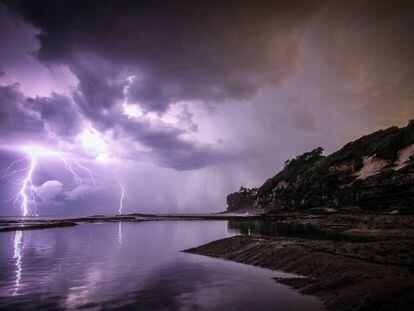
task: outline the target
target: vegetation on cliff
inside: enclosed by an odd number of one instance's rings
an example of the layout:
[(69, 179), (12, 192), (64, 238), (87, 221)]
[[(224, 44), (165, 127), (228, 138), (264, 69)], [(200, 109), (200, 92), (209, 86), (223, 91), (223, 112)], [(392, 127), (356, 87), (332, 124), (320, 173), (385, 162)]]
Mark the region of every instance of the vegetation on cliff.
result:
[(367, 135), (347, 144), (340, 150), (328, 156), (322, 155), (323, 149), (319, 147), (285, 162), (285, 168), (257, 189), (249, 189), (243, 188), (238, 192), (229, 195), (227, 199), (228, 211), (236, 211), (250, 208), (264, 211), (275, 210), (281, 210), (288, 211), (309, 208), (320, 207), (342, 208), (357, 207), (365, 209), (407, 211), (414, 205), (414, 120), (404, 128), (392, 127)]

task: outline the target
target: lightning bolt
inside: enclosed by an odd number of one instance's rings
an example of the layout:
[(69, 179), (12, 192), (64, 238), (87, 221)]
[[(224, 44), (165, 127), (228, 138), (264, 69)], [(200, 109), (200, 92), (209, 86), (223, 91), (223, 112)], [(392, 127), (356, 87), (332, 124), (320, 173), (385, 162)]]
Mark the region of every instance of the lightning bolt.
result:
[(0, 179), (1, 179), (13, 176), (17, 173), (19, 173), (27, 170), (29, 168), (25, 167), (21, 169), (13, 169), (17, 164), (27, 160), (27, 157), (20, 159), (12, 162), (8, 167), (0, 171), (1, 172)]
[(125, 196), (125, 189), (123, 185), (120, 181), (117, 172), (116, 174), (116, 179), (119, 185), (120, 191), (121, 192), (120, 195), (119, 203), (118, 214), (122, 214), (123, 205), (123, 201)]
[[(121, 191), (120, 195), (119, 204), (118, 214), (122, 216), (123, 202), (125, 195), (125, 189), (123, 185), (120, 181), (117, 171), (116, 169), (115, 171), (115, 176), (118, 183), (119, 187)], [(118, 232), (118, 241), (121, 246), (122, 243), (122, 221), (119, 221)]]
[[(30, 165), (26, 176), (23, 180), (21, 184), (21, 187), (18, 193), (15, 198), (14, 203), (16, 205), (20, 198), (21, 199), (21, 203), (20, 208), (23, 212), (23, 216), (27, 216), (28, 214), (28, 205), (29, 197), (27, 193), (27, 188), (30, 187), (30, 196), (33, 202), (35, 202), (35, 199), (34, 195), (33, 186), (32, 176), (37, 164), (37, 157), (30, 155), (29, 160), (30, 158)], [(16, 161), (17, 162), (20, 160)]]
[(77, 161), (75, 160), (72, 161), (80, 168), (86, 172), (87, 172), (87, 173), (92, 181), (95, 187), (96, 186), (97, 186), (96, 180), (95, 177), (97, 174), (96, 175), (93, 171), (82, 165)]
[[(17, 205), (20, 201), (20, 208), (24, 217), (29, 214), (29, 206), (32, 205), (36, 208), (36, 195), (35, 186), (33, 180), (33, 175), (38, 163), (40, 157), (45, 156), (51, 156), (60, 159), (66, 169), (72, 176), (77, 186), (81, 185), (82, 180), (78, 173), (74, 169), (69, 161), (59, 152), (38, 146), (24, 146), (21, 148), (28, 156), (13, 162), (6, 168), (1, 171), (0, 179), (12, 176), (23, 171), (28, 171), (20, 184), (20, 188), (18, 192), (14, 197), (14, 205)], [(94, 185), (97, 186), (96, 180), (94, 176), (96, 175), (93, 171), (84, 166), (77, 161), (72, 159), (76, 166), (87, 173)], [(26, 160), (29, 160), (29, 166), (21, 169), (16, 169), (16, 165)], [(122, 206), (120, 208), (122, 211)]]
[(124, 187), (120, 182), (119, 186), (120, 184), (121, 193), (120, 200), (119, 211), (118, 209), (119, 214), (122, 214), (123, 202), (125, 193), (125, 189)]

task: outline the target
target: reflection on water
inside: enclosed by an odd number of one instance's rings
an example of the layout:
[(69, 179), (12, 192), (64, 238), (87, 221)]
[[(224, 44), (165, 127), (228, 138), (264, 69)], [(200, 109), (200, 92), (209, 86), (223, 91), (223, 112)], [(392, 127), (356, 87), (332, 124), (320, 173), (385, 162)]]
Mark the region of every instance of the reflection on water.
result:
[(22, 257), (21, 253), (21, 249), (22, 231), (19, 230), (15, 232), (14, 241), (14, 253), (13, 258), (16, 259), (16, 264), (15, 262), (16, 267), (15, 272), (16, 275), (15, 280), (15, 287), (13, 292), (13, 296), (15, 296), (16, 295), (20, 285), (21, 277), (21, 270), (22, 272), (21, 263)]
[(118, 227), (118, 241), (121, 246), (122, 243), (122, 223), (120, 220)]
[(179, 251), (235, 234), (234, 230), (228, 230), (227, 221), (164, 221), (160, 222), (88, 224), (67, 228), (57, 228), (44, 230), (7, 232), (0, 233), (0, 309), (87, 309), (98, 310), (102, 309), (167, 310), (274, 310), (321, 310), (321, 303), (314, 297), (302, 295), (289, 288), (274, 281), (272, 277), (292, 277), (292, 275), (207, 257), (188, 254)]
[(280, 222), (272, 220), (240, 220), (235, 221), (228, 221), (228, 229), (243, 234), (249, 235), (254, 234), (258, 234), (270, 236), (289, 237), (295, 237), (311, 239), (327, 239), (345, 241), (369, 242), (377, 239), (377, 237), (361, 236), (350, 235), (334, 230), (324, 230), (317, 226), (308, 223), (292, 222)]
[(243, 234), (259, 234), (271, 236), (292, 237), (321, 238), (328, 237), (328, 233), (308, 223), (284, 222), (278, 222), (271, 220), (244, 220), (240, 221), (229, 221), (228, 224), (230, 230), (234, 230)]

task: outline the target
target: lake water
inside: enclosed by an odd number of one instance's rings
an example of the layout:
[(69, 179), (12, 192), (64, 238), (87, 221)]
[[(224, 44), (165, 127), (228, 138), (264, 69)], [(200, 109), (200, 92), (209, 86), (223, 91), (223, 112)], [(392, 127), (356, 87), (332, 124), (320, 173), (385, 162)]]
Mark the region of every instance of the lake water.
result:
[(0, 233), (0, 310), (37, 309), (76, 309), (99, 310), (104, 309), (131, 310), (322, 310), (322, 303), (314, 297), (302, 295), (290, 288), (276, 282), (273, 277), (292, 277), (292, 275), (218, 259), (183, 253), (179, 251), (222, 238), (239, 234), (227, 221), (150, 221), (152, 222), (127, 223), (82, 224), (74, 227), (27, 231), (6, 232)]

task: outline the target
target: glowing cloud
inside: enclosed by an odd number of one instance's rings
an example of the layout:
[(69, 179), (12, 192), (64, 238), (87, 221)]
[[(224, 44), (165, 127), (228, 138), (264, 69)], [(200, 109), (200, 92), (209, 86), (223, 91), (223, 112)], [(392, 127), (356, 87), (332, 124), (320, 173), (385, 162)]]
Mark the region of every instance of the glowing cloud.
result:
[(143, 113), (139, 106), (137, 105), (127, 104), (125, 103), (122, 105), (123, 109), (123, 114), (129, 117), (130, 118), (138, 118), (143, 116)]
[(82, 148), (86, 151), (92, 154), (96, 157), (102, 154), (104, 154), (108, 152), (108, 148), (107, 143), (100, 132), (99, 132), (95, 129), (93, 127), (89, 126), (89, 127), (83, 130), (83, 132), (78, 135), (77, 139), (81, 144)]

